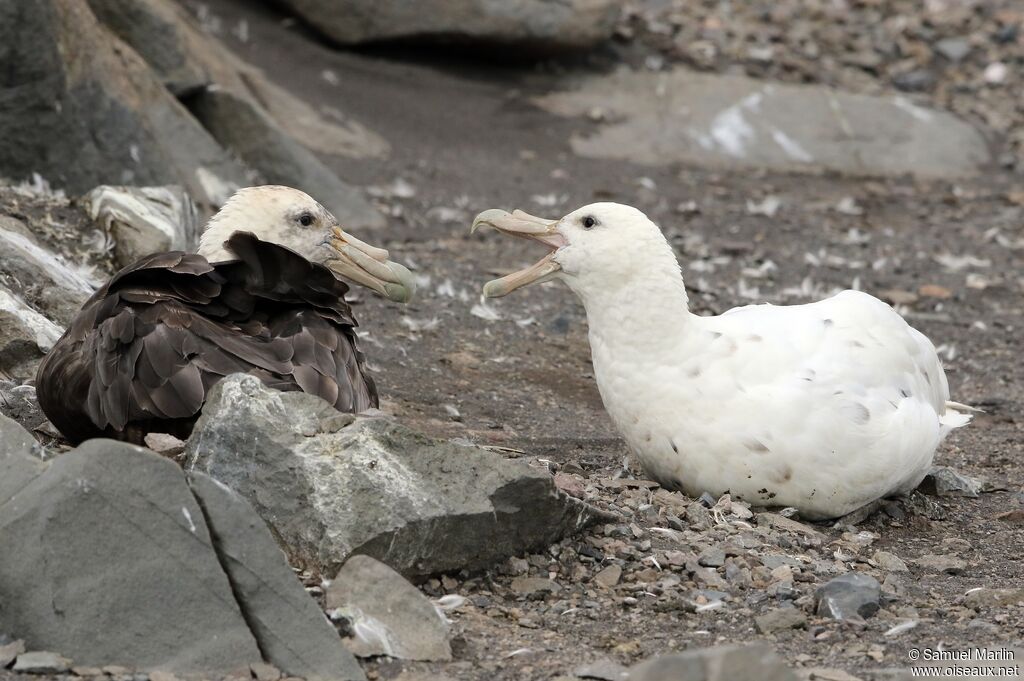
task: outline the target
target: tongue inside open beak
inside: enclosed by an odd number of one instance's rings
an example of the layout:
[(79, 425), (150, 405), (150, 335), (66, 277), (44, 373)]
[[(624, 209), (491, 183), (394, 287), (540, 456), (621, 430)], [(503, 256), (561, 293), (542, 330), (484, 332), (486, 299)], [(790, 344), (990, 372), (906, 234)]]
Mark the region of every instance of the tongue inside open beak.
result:
[(550, 251), (547, 255), (534, 265), (489, 282), (484, 287), (483, 292), (486, 297), (500, 297), (533, 283), (547, 281), (555, 277), (561, 270), (561, 266), (554, 259), (556, 250), (566, 245), (565, 239), (557, 230), (558, 220), (550, 220), (533, 216), (517, 209), (511, 213), (497, 209), (490, 209), (481, 213), (474, 219), (471, 232), (475, 232), (480, 226), (490, 226), (502, 233), (543, 243)]

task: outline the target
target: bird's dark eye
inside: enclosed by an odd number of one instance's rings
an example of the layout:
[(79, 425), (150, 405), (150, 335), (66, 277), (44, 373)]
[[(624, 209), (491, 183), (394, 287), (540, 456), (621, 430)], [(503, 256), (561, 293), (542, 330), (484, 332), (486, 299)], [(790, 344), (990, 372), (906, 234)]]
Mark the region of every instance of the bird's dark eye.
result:
[(307, 227), (311, 225), (315, 220), (311, 213), (303, 213), (298, 220), (302, 226)]
[(593, 216), (589, 216), (589, 215), (582, 218), (581, 223), (584, 228), (589, 230), (598, 224), (597, 220)]

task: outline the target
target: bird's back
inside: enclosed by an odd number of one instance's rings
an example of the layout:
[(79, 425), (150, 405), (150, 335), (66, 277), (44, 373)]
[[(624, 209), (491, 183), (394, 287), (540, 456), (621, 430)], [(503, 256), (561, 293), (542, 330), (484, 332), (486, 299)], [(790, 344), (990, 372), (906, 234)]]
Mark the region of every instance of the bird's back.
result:
[(229, 373), (249, 372), (275, 388), (308, 392), (323, 397), (343, 411), (361, 411), (377, 404), (377, 393), (355, 344), (354, 319), (344, 297), (347, 286), (326, 269), (283, 247), (262, 241), (247, 233), (235, 233), (228, 243), (239, 259), (212, 264), (200, 255), (177, 252), (150, 255), (117, 273), (108, 284), (95, 293), (41, 365), (37, 377), (37, 391), (43, 411), (67, 438), (75, 442), (100, 435), (138, 441), (148, 432), (168, 432), (187, 436), (212, 386)]

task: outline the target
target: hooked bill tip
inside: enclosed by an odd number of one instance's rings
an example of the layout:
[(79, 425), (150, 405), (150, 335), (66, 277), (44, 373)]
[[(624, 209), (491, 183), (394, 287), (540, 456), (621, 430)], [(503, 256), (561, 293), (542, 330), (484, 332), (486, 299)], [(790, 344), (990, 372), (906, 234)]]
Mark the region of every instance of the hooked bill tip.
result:
[(488, 209), (478, 214), (474, 219), (471, 228), (471, 233), (473, 233), (482, 225), (489, 224), (496, 219), (512, 215), (507, 211), (499, 209)]

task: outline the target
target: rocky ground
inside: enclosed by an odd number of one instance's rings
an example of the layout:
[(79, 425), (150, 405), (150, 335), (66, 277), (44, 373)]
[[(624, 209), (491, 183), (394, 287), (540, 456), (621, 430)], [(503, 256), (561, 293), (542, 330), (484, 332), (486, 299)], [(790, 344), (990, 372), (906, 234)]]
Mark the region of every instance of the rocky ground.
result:
[[(388, 158), (321, 157), (345, 181), (364, 188), (388, 224), (365, 235), (417, 271), (421, 294), (407, 307), (357, 293), (362, 342), (385, 399), (382, 410), (431, 435), (470, 441), (553, 473), (560, 488), (612, 514), (609, 519), (536, 553), (518, 555), (485, 570), (453, 570), (420, 580), (420, 591), (446, 604), (452, 660), (441, 663), (375, 657), (363, 662), (369, 679), (485, 679), (618, 678), (618, 669), (650, 657), (700, 647), (762, 639), (806, 679), (893, 678), (908, 669), (911, 648), (1023, 645), (1024, 611), (1020, 561), (1024, 548), (1024, 369), (1019, 359), (1024, 310), (1024, 189), (1017, 159), (1024, 116), (1012, 85), (1019, 81), (1021, 19), (1012, 3), (976, 5), (929, 2), (927, 12), (899, 3), (850, 3), (839, 18), (835, 4), (772, 3), (770, 8), (709, 3), (633, 3), (614, 39), (590, 57), (535, 61), (477, 49), (383, 48), (337, 51), (285, 15), (232, 0), (189, 5), (229, 47), (295, 96), (321, 112), (340, 111), (387, 142)], [(750, 302), (800, 303), (852, 285), (889, 301), (940, 347), (954, 398), (986, 410), (942, 446), (936, 462), (982, 482), (977, 492), (914, 495), (850, 526), (810, 525), (722, 500), (693, 501), (646, 483), (604, 413), (593, 379), (582, 309), (566, 289), (549, 283), (496, 302), (478, 298), (483, 281), (534, 260), (537, 249), (490, 234), (468, 235), (468, 221), (483, 208), (502, 207), (555, 216), (598, 198), (635, 204), (662, 226), (676, 247), (696, 310), (710, 314)], [(959, 178), (791, 173), (743, 165), (705, 168), (665, 158), (648, 164), (581, 153), (578, 142), (615, 124), (603, 115), (559, 116), (536, 104), (539, 97), (564, 90), (580, 76), (600, 76), (621, 59), (656, 72), (681, 64), (766, 79), (833, 84), (864, 95), (900, 88), (917, 105), (943, 106), (984, 127), (991, 160), (975, 175)], [(847, 597), (867, 595), (841, 620), (816, 595), (824, 583), (849, 572), (875, 578), (878, 587), (831, 586)], [(307, 574), (307, 586), (319, 596), (319, 575)], [(633, 106), (641, 113), (656, 104), (639, 97)]]

